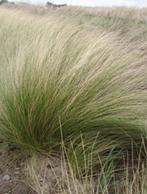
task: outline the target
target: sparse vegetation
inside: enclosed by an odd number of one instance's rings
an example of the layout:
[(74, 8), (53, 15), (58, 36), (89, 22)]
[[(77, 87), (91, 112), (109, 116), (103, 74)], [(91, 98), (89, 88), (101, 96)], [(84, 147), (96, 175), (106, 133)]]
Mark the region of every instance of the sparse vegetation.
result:
[[(38, 152), (43, 155), (56, 156), (61, 157), (64, 151), (64, 164), (66, 165), (72, 180), (67, 186), (74, 185), (74, 193), (111, 193), (138, 194), (139, 189), (141, 194), (146, 194), (144, 181), (145, 179), (147, 151), (147, 131), (146, 126), (147, 116), (147, 60), (146, 56), (147, 30), (147, 26), (145, 18), (141, 17), (136, 18), (127, 14), (127, 9), (125, 18), (118, 14), (114, 16), (113, 12), (109, 15), (104, 12), (100, 16), (96, 14), (85, 10), (72, 8), (63, 8), (59, 10), (52, 10), (49, 15), (45, 11), (40, 14), (40, 9), (34, 8), (26, 9), (19, 8), (9, 9), (2, 7), (0, 11), (0, 130), (0, 135), (3, 140), (9, 144), (20, 147), (24, 151), (34, 153)], [(89, 181), (94, 181), (99, 180), (97, 189), (90, 183), (90, 191), (85, 190), (83, 180)], [(73, 194), (68, 187), (65, 193)], [(47, 193), (37, 189), (38, 193)], [(77, 180), (80, 181), (80, 185), (76, 185)]]
[(48, 1), (47, 0), (46, 6), (52, 8), (58, 8), (63, 7), (68, 5), (65, 4), (55, 4)]

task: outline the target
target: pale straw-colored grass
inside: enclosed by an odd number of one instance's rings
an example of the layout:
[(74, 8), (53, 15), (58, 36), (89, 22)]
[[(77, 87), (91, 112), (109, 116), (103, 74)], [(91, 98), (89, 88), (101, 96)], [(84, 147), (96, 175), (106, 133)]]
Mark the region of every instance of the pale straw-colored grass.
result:
[(83, 26), (75, 17), (69, 17), (64, 13), (62, 17), (58, 17), (58, 12), (45, 16), (38, 15), (21, 9), (12, 9), (0, 8), (0, 135), (10, 144), (18, 145), (22, 148), (32, 152), (38, 151), (45, 154), (61, 153), (62, 145), (62, 141), (64, 141), (65, 150), (75, 176), (79, 178), (92, 170), (94, 174), (110, 160), (107, 170), (111, 170), (111, 162), (113, 162), (115, 170), (122, 167), (121, 161), (130, 160), (133, 156), (133, 169), (140, 160), (142, 166), (146, 161), (147, 131), (146, 127), (147, 113), (147, 59), (146, 55), (147, 47), (146, 31), (141, 31), (146, 28), (146, 23), (143, 28), (139, 29), (133, 19), (130, 24), (135, 26), (132, 33), (124, 30), (122, 24), (118, 26), (119, 30), (115, 29), (116, 24), (111, 24), (111, 30), (102, 25), (100, 28), (85, 22)]

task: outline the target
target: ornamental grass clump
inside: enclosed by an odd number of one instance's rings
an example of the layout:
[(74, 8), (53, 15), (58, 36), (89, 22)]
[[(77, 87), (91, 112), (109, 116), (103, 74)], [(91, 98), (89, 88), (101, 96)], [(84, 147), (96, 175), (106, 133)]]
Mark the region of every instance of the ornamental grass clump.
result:
[(0, 133), (7, 143), (16, 145), (24, 149), (44, 153), (60, 153), (63, 141), (67, 153), (74, 166), (75, 162), (81, 167), (82, 174), (84, 173), (82, 169), (84, 162), (91, 161), (90, 156), (93, 160), (86, 165), (88, 172), (92, 167), (96, 168), (100, 161), (104, 161), (111, 152), (114, 160), (118, 165), (122, 159), (132, 156), (132, 152), (136, 161), (139, 155), (143, 161), (146, 156), (147, 134), (146, 124), (147, 106), (147, 92), (146, 88), (147, 68), (146, 64), (147, 60), (141, 48), (144, 43), (137, 48), (126, 39), (122, 44), (119, 35), (115, 32), (110, 32), (100, 29), (94, 29), (66, 20), (59, 19), (55, 16), (45, 17), (36, 17), (30, 14), (17, 11), (8, 10), (8, 11), (2, 9), (0, 15), (0, 51), (0, 79)]

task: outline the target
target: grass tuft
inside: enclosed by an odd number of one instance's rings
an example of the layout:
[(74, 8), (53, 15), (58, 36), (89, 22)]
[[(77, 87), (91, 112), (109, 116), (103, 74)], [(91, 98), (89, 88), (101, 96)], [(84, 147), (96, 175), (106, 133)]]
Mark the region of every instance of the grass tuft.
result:
[(122, 34), (115, 31), (115, 22), (113, 31), (105, 28), (97, 28), (79, 24), (76, 19), (74, 20), (57, 17), (58, 12), (47, 17), (38, 16), (21, 10), (9, 10), (1, 7), (0, 12), (0, 54), (0, 135), (10, 144), (17, 145), (24, 149), (44, 153), (60, 153), (62, 149), (62, 142), (64, 142), (66, 153), (74, 172), (77, 177), (85, 176), (92, 173), (94, 175), (98, 173), (101, 168), (103, 171), (100, 181), (100, 188), (103, 193), (108, 193), (107, 184), (112, 180), (114, 174), (113, 170), (119, 170), (126, 161), (130, 168), (135, 168), (141, 161), (141, 167), (146, 161), (147, 133), (146, 125), (147, 117), (147, 90), (146, 85), (147, 71), (145, 49), (146, 51), (145, 42), (139, 42), (138, 34), (135, 29), (130, 37), (127, 32), (122, 39)]

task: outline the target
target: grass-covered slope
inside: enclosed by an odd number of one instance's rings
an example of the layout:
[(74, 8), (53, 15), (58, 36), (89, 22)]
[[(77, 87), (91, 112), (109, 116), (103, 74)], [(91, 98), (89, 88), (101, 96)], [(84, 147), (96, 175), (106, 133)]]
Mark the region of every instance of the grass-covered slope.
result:
[[(103, 15), (103, 20), (111, 23), (111, 28), (99, 27), (88, 23), (78, 22), (78, 18), (70, 17), (64, 13), (61, 18), (61, 13), (57, 11), (43, 16), (20, 10), (1, 8), (0, 11), (0, 134), (5, 141), (29, 150), (34, 150), (44, 152), (60, 152), (63, 140), (68, 156), (72, 162), (85, 169), (85, 161), (88, 169), (107, 159), (111, 153), (111, 160), (120, 161), (125, 158), (133, 158), (136, 163), (140, 155), (144, 161), (146, 155), (147, 135), (146, 123), (147, 117), (147, 63), (146, 52), (147, 50), (146, 25), (145, 21), (142, 29), (134, 27), (130, 35), (130, 30), (124, 31), (124, 27), (121, 23), (119, 30), (115, 29), (116, 24)], [(101, 19), (98, 15), (94, 20)], [(131, 19), (131, 25), (135, 22)], [(122, 164), (117, 162), (116, 165)]]

